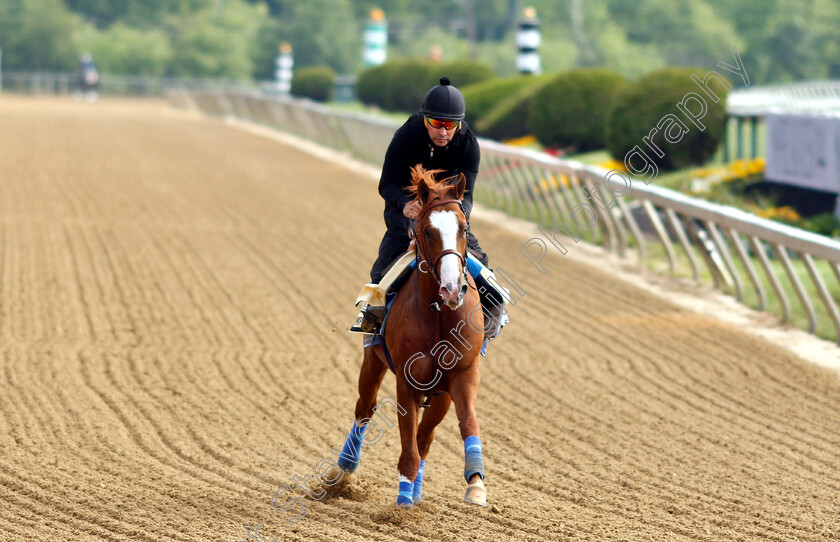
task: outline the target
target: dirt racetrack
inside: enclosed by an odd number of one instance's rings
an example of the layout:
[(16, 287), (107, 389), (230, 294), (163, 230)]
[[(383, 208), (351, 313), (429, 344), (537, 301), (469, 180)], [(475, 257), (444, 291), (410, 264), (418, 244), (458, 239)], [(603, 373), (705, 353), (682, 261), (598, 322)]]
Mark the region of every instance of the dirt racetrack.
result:
[[(398, 428), (364, 451), (362, 466), (342, 490), (318, 502), (298, 488), (283, 495), (280, 504), (296, 495), (309, 504), (306, 516), (289, 526), (298, 509), (272, 509), (272, 494), (308, 476), (351, 427), (361, 340), (344, 331), (355, 314), (352, 302), (371, 265), (383, 230), (380, 199), (371, 180), (272, 141), (213, 121), (193, 117), (156, 102), (106, 101), (91, 105), (62, 100), (1, 97), (0, 109), (0, 540), (243, 540), (248, 536), (242, 525), (261, 523), (264, 540), (421, 541), (619, 540), (636, 541), (840, 540), (840, 378), (718, 320), (685, 311), (600, 271), (552, 253), (544, 277), (519, 255), (520, 237), (480, 221), (473, 226), (495, 265), (502, 265), (527, 293), (511, 311), (512, 323), (484, 357), (478, 409), (487, 468), (488, 508), (463, 503), (463, 449), (453, 411), (440, 427), (429, 458), (423, 503), (411, 511), (396, 511)], [(395, 395), (390, 374), (379, 396)]]

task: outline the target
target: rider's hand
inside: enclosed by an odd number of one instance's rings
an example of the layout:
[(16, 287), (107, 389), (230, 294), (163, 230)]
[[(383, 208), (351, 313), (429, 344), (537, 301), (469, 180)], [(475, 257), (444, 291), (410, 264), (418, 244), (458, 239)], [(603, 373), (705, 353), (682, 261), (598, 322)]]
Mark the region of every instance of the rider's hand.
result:
[(404, 216), (410, 219), (415, 219), (417, 216), (421, 208), (420, 202), (414, 200), (405, 204), (403, 211)]
[(407, 251), (410, 251), (415, 249), (415, 240), (413, 239), (411, 239), (407, 249)]

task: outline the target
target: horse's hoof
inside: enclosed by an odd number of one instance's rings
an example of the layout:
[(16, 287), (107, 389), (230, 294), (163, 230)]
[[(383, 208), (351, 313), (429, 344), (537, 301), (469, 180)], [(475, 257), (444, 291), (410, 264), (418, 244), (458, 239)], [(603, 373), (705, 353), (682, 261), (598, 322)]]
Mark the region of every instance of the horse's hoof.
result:
[(360, 461), (350, 461), (340, 458), (337, 464), (339, 468), (348, 474), (353, 474), (358, 468), (360, 464)]
[(401, 495), (397, 496), (397, 506), (403, 508), (413, 508), (414, 504), (413, 500), (411, 498)]
[(480, 477), (475, 483), (468, 485), (466, 491), (464, 500), (469, 503), (481, 506), (486, 506), (486, 489)]

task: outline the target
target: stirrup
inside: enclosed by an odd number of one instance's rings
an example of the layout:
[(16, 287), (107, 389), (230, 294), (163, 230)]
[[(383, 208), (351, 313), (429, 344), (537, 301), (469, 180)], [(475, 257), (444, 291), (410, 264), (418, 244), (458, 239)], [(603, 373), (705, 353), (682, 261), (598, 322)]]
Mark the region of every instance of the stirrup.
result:
[(348, 332), (370, 334), (378, 334), (386, 312), (386, 307), (380, 306), (372, 306), (364, 302), (354, 324), (349, 328)]

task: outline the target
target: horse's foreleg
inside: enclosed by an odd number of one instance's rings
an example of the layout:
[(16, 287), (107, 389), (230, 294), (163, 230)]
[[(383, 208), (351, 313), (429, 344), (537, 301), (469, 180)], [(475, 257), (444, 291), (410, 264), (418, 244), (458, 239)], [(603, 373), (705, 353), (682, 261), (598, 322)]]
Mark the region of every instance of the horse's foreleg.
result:
[(486, 492), (483, 482), (485, 477), (478, 419), (475, 412), (475, 408), (480, 380), (477, 366), (450, 378), (449, 392), (455, 405), (459, 421), (461, 436), (464, 441), (465, 453), (465, 468), (464, 473), (468, 486), (465, 496), (466, 502), (486, 506)]
[(370, 347), (364, 349), (363, 363), (360, 372), (358, 385), (359, 397), (356, 404), (355, 411), (355, 419), (358, 421), (372, 416), (376, 404), (377, 394), (385, 375), (388, 370), (377, 354), (378, 347)]
[(358, 387), (359, 391), (359, 398), (356, 402), (354, 423), (350, 432), (347, 436), (342, 450), (339, 456), (338, 464), (341, 469), (349, 473), (355, 472), (360, 463), (361, 449), (368, 426), (367, 422), (373, 414), (376, 403), (377, 394), (386, 373), (386, 368), (377, 355), (374, 347), (365, 348), (362, 367), (360, 371)]
[(399, 418), (399, 423), (401, 446), (401, 452), (398, 464), (399, 480), (399, 491), (397, 499), (397, 506), (412, 507), (414, 503), (413, 499), (414, 491), (414, 481), (418, 473), (420, 462), (420, 456), (417, 444), (417, 419), (420, 406), (420, 396), (407, 382), (400, 380), (397, 384), (397, 393), (398, 403), (404, 406), (406, 413)]
[(434, 430), (444, 418), (448, 411), (451, 404), (451, 397), (447, 394), (442, 394), (431, 399), (429, 408), (424, 410), (417, 434), (417, 442), (420, 459), (420, 463), (417, 475), (414, 480), (413, 495), (413, 499), (416, 504), (422, 501), (422, 487), (426, 460), (434, 435)]

